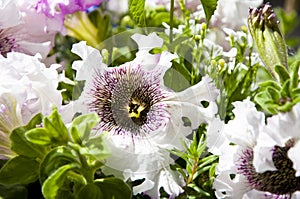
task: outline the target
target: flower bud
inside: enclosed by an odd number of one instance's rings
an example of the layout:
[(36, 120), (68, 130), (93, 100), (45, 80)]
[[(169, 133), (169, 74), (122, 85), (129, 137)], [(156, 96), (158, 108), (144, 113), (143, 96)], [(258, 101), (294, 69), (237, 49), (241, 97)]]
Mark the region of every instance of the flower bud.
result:
[(248, 23), (249, 29), (257, 48), (257, 50), (262, 60), (270, 72), (277, 81), (278, 79), (277, 75), (274, 69), (276, 65), (281, 65), (288, 69), (287, 58), (287, 50), (286, 46), (285, 41), (281, 32), (278, 25), (279, 23), (273, 10), (270, 4), (266, 3), (261, 8), (257, 9), (258, 8), (249, 9)]

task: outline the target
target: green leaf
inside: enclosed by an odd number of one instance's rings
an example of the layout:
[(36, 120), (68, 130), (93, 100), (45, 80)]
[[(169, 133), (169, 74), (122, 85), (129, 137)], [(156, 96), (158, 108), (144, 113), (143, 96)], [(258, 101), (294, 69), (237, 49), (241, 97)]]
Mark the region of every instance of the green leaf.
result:
[(111, 177), (109, 178), (96, 179), (94, 182), (102, 191), (104, 198), (125, 199), (131, 199), (132, 197), (132, 193), (130, 187), (122, 180), (117, 178)]
[(11, 134), (10, 135), (11, 145), (11, 149), (15, 152), (20, 155), (23, 155), (29, 157), (43, 157), (44, 153), (44, 148), (38, 145), (33, 144), (26, 139), (25, 137), (25, 133), (30, 130), (36, 128), (37, 125), (41, 124), (42, 120), (42, 114), (36, 114), (38, 115), (34, 116), (26, 126), (19, 127), (13, 130)]
[(40, 165), (40, 182), (42, 183), (50, 176), (52, 172), (64, 165), (75, 163), (79, 164), (78, 159), (77, 161), (76, 157), (68, 147), (62, 146), (60, 146), (53, 149), (45, 156)]
[(277, 73), (281, 84), (285, 84), (283, 83), (290, 78), (289, 74), (286, 68), (285, 68), (281, 65), (276, 65), (275, 68), (275, 72)]
[(89, 137), (90, 133), (92, 129), (100, 120), (99, 116), (95, 113), (91, 113), (91, 114), (82, 115), (74, 119), (71, 125), (70, 130), (71, 136), (74, 142), (80, 144), (81, 146), (82, 141), (87, 140)]
[(140, 26), (145, 26), (145, 0), (131, 0), (131, 3), (129, 8), (129, 12), (133, 18), (136, 23)]
[(209, 22), (217, 7), (218, 0), (200, 0), (204, 10), (206, 18), (207, 23), (209, 24)]
[(54, 109), (51, 114), (47, 117), (44, 118), (43, 123), (46, 130), (50, 133), (52, 138), (56, 138), (55, 139), (60, 141), (61, 142), (67, 142), (68, 140), (68, 131), (61, 118), (61, 117), (58, 112), (57, 109)]
[(63, 166), (62, 166), (59, 168), (48, 177), (45, 181), (42, 186), (42, 190), (43, 196), (47, 199), (56, 199), (56, 197), (58, 193), (60, 188), (63, 184), (65, 180), (66, 175), (68, 171), (78, 167), (78, 164), (68, 164)]
[(22, 185), (8, 186), (0, 185), (0, 198), (3, 199), (27, 199), (27, 195), (28, 195), (26, 187)]
[(101, 190), (97, 185), (93, 184), (88, 184), (82, 188), (78, 194), (77, 198), (80, 199), (100, 199), (104, 198), (103, 194)]
[(50, 145), (52, 142), (51, 137), (49, 135), (48, 131), (44, 128), (34, 128), (36, 129), (32, 129), (25, 133), (26, 140), (27, 139), (32, 143), (39, 145), (46, 146)]
[(1, 168), (0, 173), (0, 183), (3, 184), (9, 185), (20, 184), (28, 184), (37, 180), (38, 178), (38, 174), (39, 162), (33, 159), (27, 157), (21, 156), (17, 156), (7, 161), (8, 162)]
[(266, 91), (270, 96), (270, 97), (274, 102), (278, 102), (281, 97), (280, 94), (280, 92), (272, 87), (268, 87), (266, 90)]
[(258, 84), (260, 87), (272, 87), (279, 91), (280, 89), (281, 91), (281, 88), (278, 84), (278, 83), (272, 80), (269, 80), (262, 82)]
[(291, 66), (291, 85), (290, 83), (291, 88), (296, 88), (298, 87), (299, 79), (298, 70), (299, 72), (300, 61), (298, 61), (294, 62)]
[(284, 97), (290, 97), (291, 96), (290, 85), (291, 81), (290, 80), (286, 80), (288, 81), (284, 82), (283, 87), (282, 85), (281, 96)]
[(110, 153), (109, 152), (107, 148), (105, 146), (101, 134), (100, 136), (94, 137), (93, 138), (88, 140), (84, 145), (86, 147), (81, 147), (79, 150), (81, 155), (89, 156), (94, 158), (99, 161), (104, 159), (108, 157)]

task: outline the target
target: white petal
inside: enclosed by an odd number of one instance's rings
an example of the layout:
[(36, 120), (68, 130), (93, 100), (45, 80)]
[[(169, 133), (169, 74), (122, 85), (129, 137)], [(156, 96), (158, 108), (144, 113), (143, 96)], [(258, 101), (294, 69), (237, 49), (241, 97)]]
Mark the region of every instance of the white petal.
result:
[(233, 173), (229, 172), (222, 172), (221, 174), (216, 177), (214, 183), (213, 182), (213, 186), (216, 190), (215, 193), (218, 199), (219, 198), (224, 198), (237, 199), (241, 199), (246, 192), (251, 188), (243, 182), (246, 180), (242, 175), (236, 174), (234, 179), (232, 180), (230, 176)]
[[(168, 101), (164, 102), (169, 106), (168, 111), (172, 117), (171, 120), (173, 122), (179, 127), (178, 131), (184, 131), (182, 132), (185, 136), (187, 134), (183, 133), (186, 131), (190, 131), (197, 128), (201, 123), (206, 123), (210, 121), (214, 118), (215, 111), (215, 107), (212, 103), (212, 105), (207, 107), (207, 108), (200, 107), (193, 104), (186, 102)], [(187, 118), (187, 122), (185, 124), (184, 122)]]
[(3, 28), (8, 28), (17, 25), (21, 23), (21, 14), (16, 5), (16, 1), (14, 0), (2, 0), (0, 3), (0, 27)]
[(89, 46), (87, 46), (85, 41), (81, 41), (80, 43), (75, 44), (74, 43), (71, 51), (76, 54), (80, 56), (82, 60), (73, 62), (72, 67), (76, 72), (76, 80), (87, 80), (92, 79), (92, 75), (97, 71), (101, 73), (106, 69), (106, 65), (102, 63), (102, 57), (99, 51), (99, 50), (93, 48)]
[(296, 175), (297, 177), (300, 176), (300, 159), (299, 155), (300, 147), (300, 142), (298, 141), (295, 145), (294, 147), (290, 148), (288, 152), (288, 156), (293, 162), (293, 167), (296, 171)]
[(202, 100), (203, 101), (209, 101), (207, 102), (215, 101), (219, 93), (218, 88), (217, 90), (211, 78), (207, 75), (201, 78), (203, 79), (198, 83), (176, 94), (174, 97), (169, 99), (169, 100), (182, 101), (191, 103), (197, 105), (201, 105)]
[(137, 43), (139, 51), (144, 51), (148, 52), (152, 49), (158, 47), (162, 47), (163, 43), (163, 39), (157, 36), (156, 33), (151, 33), (148, 35), (144, 35), (136, 33), (130, 37)]
[(300, 199), (300, 191), (297, 191), (293, 193), (291, 199)]
[(214, 118), (209, 124), (208, 129), (206, 134), (207, 136), (207, 140), (206, 138), (207, 143), (208, 151), (216, 155), (221, 155), (223, 150), (224, 150), (224, 147), (229, 146), (229, 141), (225, 136), (223, 133), (223, 128), (225, 124), (225, 123), (218, 118)]
[[(159, 174), (158, 184), (158, 188), (163, 187), (165, 191), (169, 194), (171, 198), (177, 196), (184, 191), (179, 185), (180, 183), (180, 179), (179, 181), (178, 176), (174, 176), (176, 175), (174, 171), (172, 171), (169, 169), (163, 169)], [(157, 191), (159, 191), (158, 189)]]
[(272, 147), (263, 147), (255, 146), (253, 149), (254, 156), (253, 159), (253, 164), (255, 168), (256, 172), (262, 173), (263, 172), (268, 171), (272, 171), (277, 170), (275, 166), (274, 165), (272, 157), (273, 153), (272, 149), (274, 148)]
[(236, 161), (239, 157), (238, 151), (239, 152), (243, 150), (244, 149), (236, 145), (232, 146), (233, 145), (228, 145), (224, 147), (223, 146), (221, 153), (222, 153), (219, 157), (219, 163), (217, 166), (217, 173), (221, 173), (225, 171), (227, 172), (231, 172), (236, 173)]
[(18, 51), (31, 55), (35, 55), (36, 53), (40, 53), (43, 58), (46, 58), (48, 54), (52, 47), (50, 42), (37, 43), (26, 41), (23, 40), (23, 41), (18, 42), (20, 50)]
[(244, 195), (242, 199), (253, 199), (258, 198), (256, 199), (261, 198), (265, 198), (263, 199), (267, 198), (266, 196), (266, 192), (260, 191), (258, 191), (254, 189), (252, 190), (251, 190), (245, 194)]
[(255, 107), (253, 103), (248, 99), (247, 99), (242, 102), (235, 102), (233, 103), (235, 107), (233, 111), (233, 112), (235, 116), (234, 120), (231, 120), (225, 125), (223, 130), (225, 134), (226, 134), (230, 141), (241, 146), (252, 147), (256, 144), (256, 140), (264, 124), (264, 116), (262, 112), (258, 112)]
[(152, 189), (153, 188), (155, 183), (153, 181), (146, 179), (145, 180), (142, 184), (141, 184), (137, 186), (134, 186), (133, 189), (133, 194), (136, 195), (136, 194), (144, 192)]

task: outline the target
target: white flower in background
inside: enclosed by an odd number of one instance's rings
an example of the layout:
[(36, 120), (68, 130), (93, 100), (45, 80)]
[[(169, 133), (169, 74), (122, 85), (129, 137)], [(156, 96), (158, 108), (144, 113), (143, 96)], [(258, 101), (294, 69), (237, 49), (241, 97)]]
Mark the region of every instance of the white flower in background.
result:
[(112, 11), (114, 13), (118, 13), (120, 15), (125, 13), (128, 12), (129, 8), (129, 4), (128, 0), (106, 0), (107, 2), (106, 1), (107, 6), (107, 10)]
[[(134, 60), (123, 64), (118, 67), (108, 67), (103, 63), (99, 51), (87, 46), (83, 42), (73, 45), (72, 51), (80, 56), (84, 60), (73, 62), (73, 68), (77, 71), (76, 80), (86, 80), (86, 84), (79, 100), (75, 102), (75, 111), (82, 112), (96, 112), (100, 117), (97, 133), (106, 132), (106, 143), (111, 151), (111, 156), (107, 159), (105, 171), (109, 171), (116, 175), (121, 172), (125, 180), (145, 179), (141, 185), (134, 187), (134, 193), (147, 193), (155, 197), (159, 197), (159, 190), (162, 186), (166, 192), (174, 197), (183, 191), (181, 187), (182, 181), (178, 178), (178, 174), (171, 170), (169, 166), (173, 161), (166, 149), (181, 148), (181, 140), (197, 128), (200, 123), (206, 122), (213, 117), (216, 111), (213, 103), (217, 96), (218, 92), (208, 76), (204, 76), (201, 82), (177, 94), (164, 86), (163, 79), (164, 74), (172, 66), (171, 61), (177, 56), (165, 51), (160, 54), (149, 54), (150, 49), (162, 46), (163, 40), (154, 33), (147, 35), (133, 34), (132, 39), (136, 41), (139, 48)], [(202, 107), (200, 101), (208, 101), (211, 105), (206, 108)], [(188, 118), (189, 122), (183, 123), (183, 118)]]
[(58, 74), (56, 70), (58, 66), (54, 65), (48, 68), (42, 63), (40, 61), (41, 57), (38, 53), (36, 56), (31, 56), (20, 53), (15, 52), (7, 54), (7, 58), (0, 56), (0, 114), (0, 158), (11, 157), (12, 153), (10, 150), (10, 146), (9, 133), (15, 128), (26, 124), (35, 115), (40, 112), (46, 115), (47, 114), (51, 113), (52, 107), (54, 105), (60, 109), (62, 99), (61, 92), (57, 90), (58, 82)]
[(217, 26), (222, 28), (224, 27), (233, 29), (237, 30), (241, 28), (241, 26), (247, 26), (247, 19), (249, 11), (248, 12), (249, 8), (257, 7), (261, 5), (263, 2), (263, 0), (219, 0), (218, 3), (217, 8), (211, 20), (212, 26)]
[(33, 21), (26, 21), (25, 18), (26, 18), (19, 5), (17, 0), (5, 0), (0, 3), (0, 53), (2, 56), (6, 56), (8, 52), (20, 52), (25, 53), (30, 55), (34, 55), (39, 52), (45, 58), (51, 48), (50, 41), (46, 38), (42, 37), (38, 34), (36, 34), (34, 25), (35, 25), (39, 22), (35, 20)]
[[(299, 132), (300, 126), (299, 122), (300, 112), (300, 104), (295, 105), (290, 113), (280, 113), (267, 119), (265, 125), (265, 117), (263, 113), (257, 111), (253, 103), (248, 99), (241, 102), (234, 102), (235, 109), (233, 110), (235, 118), (223, 126), (223, 129), (219, 128), (211, 128), (208, 132), (208, 143), (209, 151), (220, 156), (219, 163), (217, 167), (217, 176), (214, 183), (215, 193), (218, 198), (234, 198), (232, 199), (249, 198), (272, 199), (278, 198), (295, 199), (300, 197), (300, 176), (299, 140), (300, 136)], [(222, 127), (220, 119), (214, 122)]]

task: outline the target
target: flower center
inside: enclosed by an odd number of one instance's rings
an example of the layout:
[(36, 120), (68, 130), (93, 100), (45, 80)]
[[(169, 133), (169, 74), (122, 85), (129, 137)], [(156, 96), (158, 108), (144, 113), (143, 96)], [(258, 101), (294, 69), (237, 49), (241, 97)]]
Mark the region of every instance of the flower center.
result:
[(99, 127), (104, 131), (109, 131), (118, 134), (144, 135), (159, 128), (161, 126), (165, 124), (168, 119), (168, 114), (163, 103), (158, 103), (170, 93), (161, 88), (160, 87), (160, 73), (150, 72), (143, 71), (140, 66), (133, 67), (129, 66), (121, 66), (116, 68), (110, 68), (102, 74), (98, 74), (95, 78), (89, 94), (93, 99), (89, 103), (90, 111), (95, 111), (100, 117)]
[(280, 195), (289, 195), (296, 191), (300, 191), (300, 177), (296, 177), (296, 172), (293, 168), (293, 162), (289, 159), (287, 154), (288, 150), (293, 146), (292, 142), (288, 142), (285, 147), (274, 146), (273, 151), (272, 159), (275, 166), (277, 170), (273, 171), (266, 171), (262, 173), (257, 173), (253, 165), (253, 153), (252, 149), (247, 149), (240, 158), (240, 160), (237, 168), (239, 173), (245, 176), (249, 184), (252, 188), (260, 191), (264, 191), (269, 192), (273, 194)]
[(143, 102), (139, 102), (134, 99), (131, 99), (127, 108), (128, 112), (128, 116), (132, 119), (132, 121), (138, 125), (141, 125), (145, 123), (147, 119), (147, 113), (148, 113), (150, 109), (150, 105)]
[(5, 34), (3, 29), (0, 29), (0, 52), (2, 56), (6, 57), (8, 52), (11, 52), (15, 46), (15, 39), (12, 38)]

